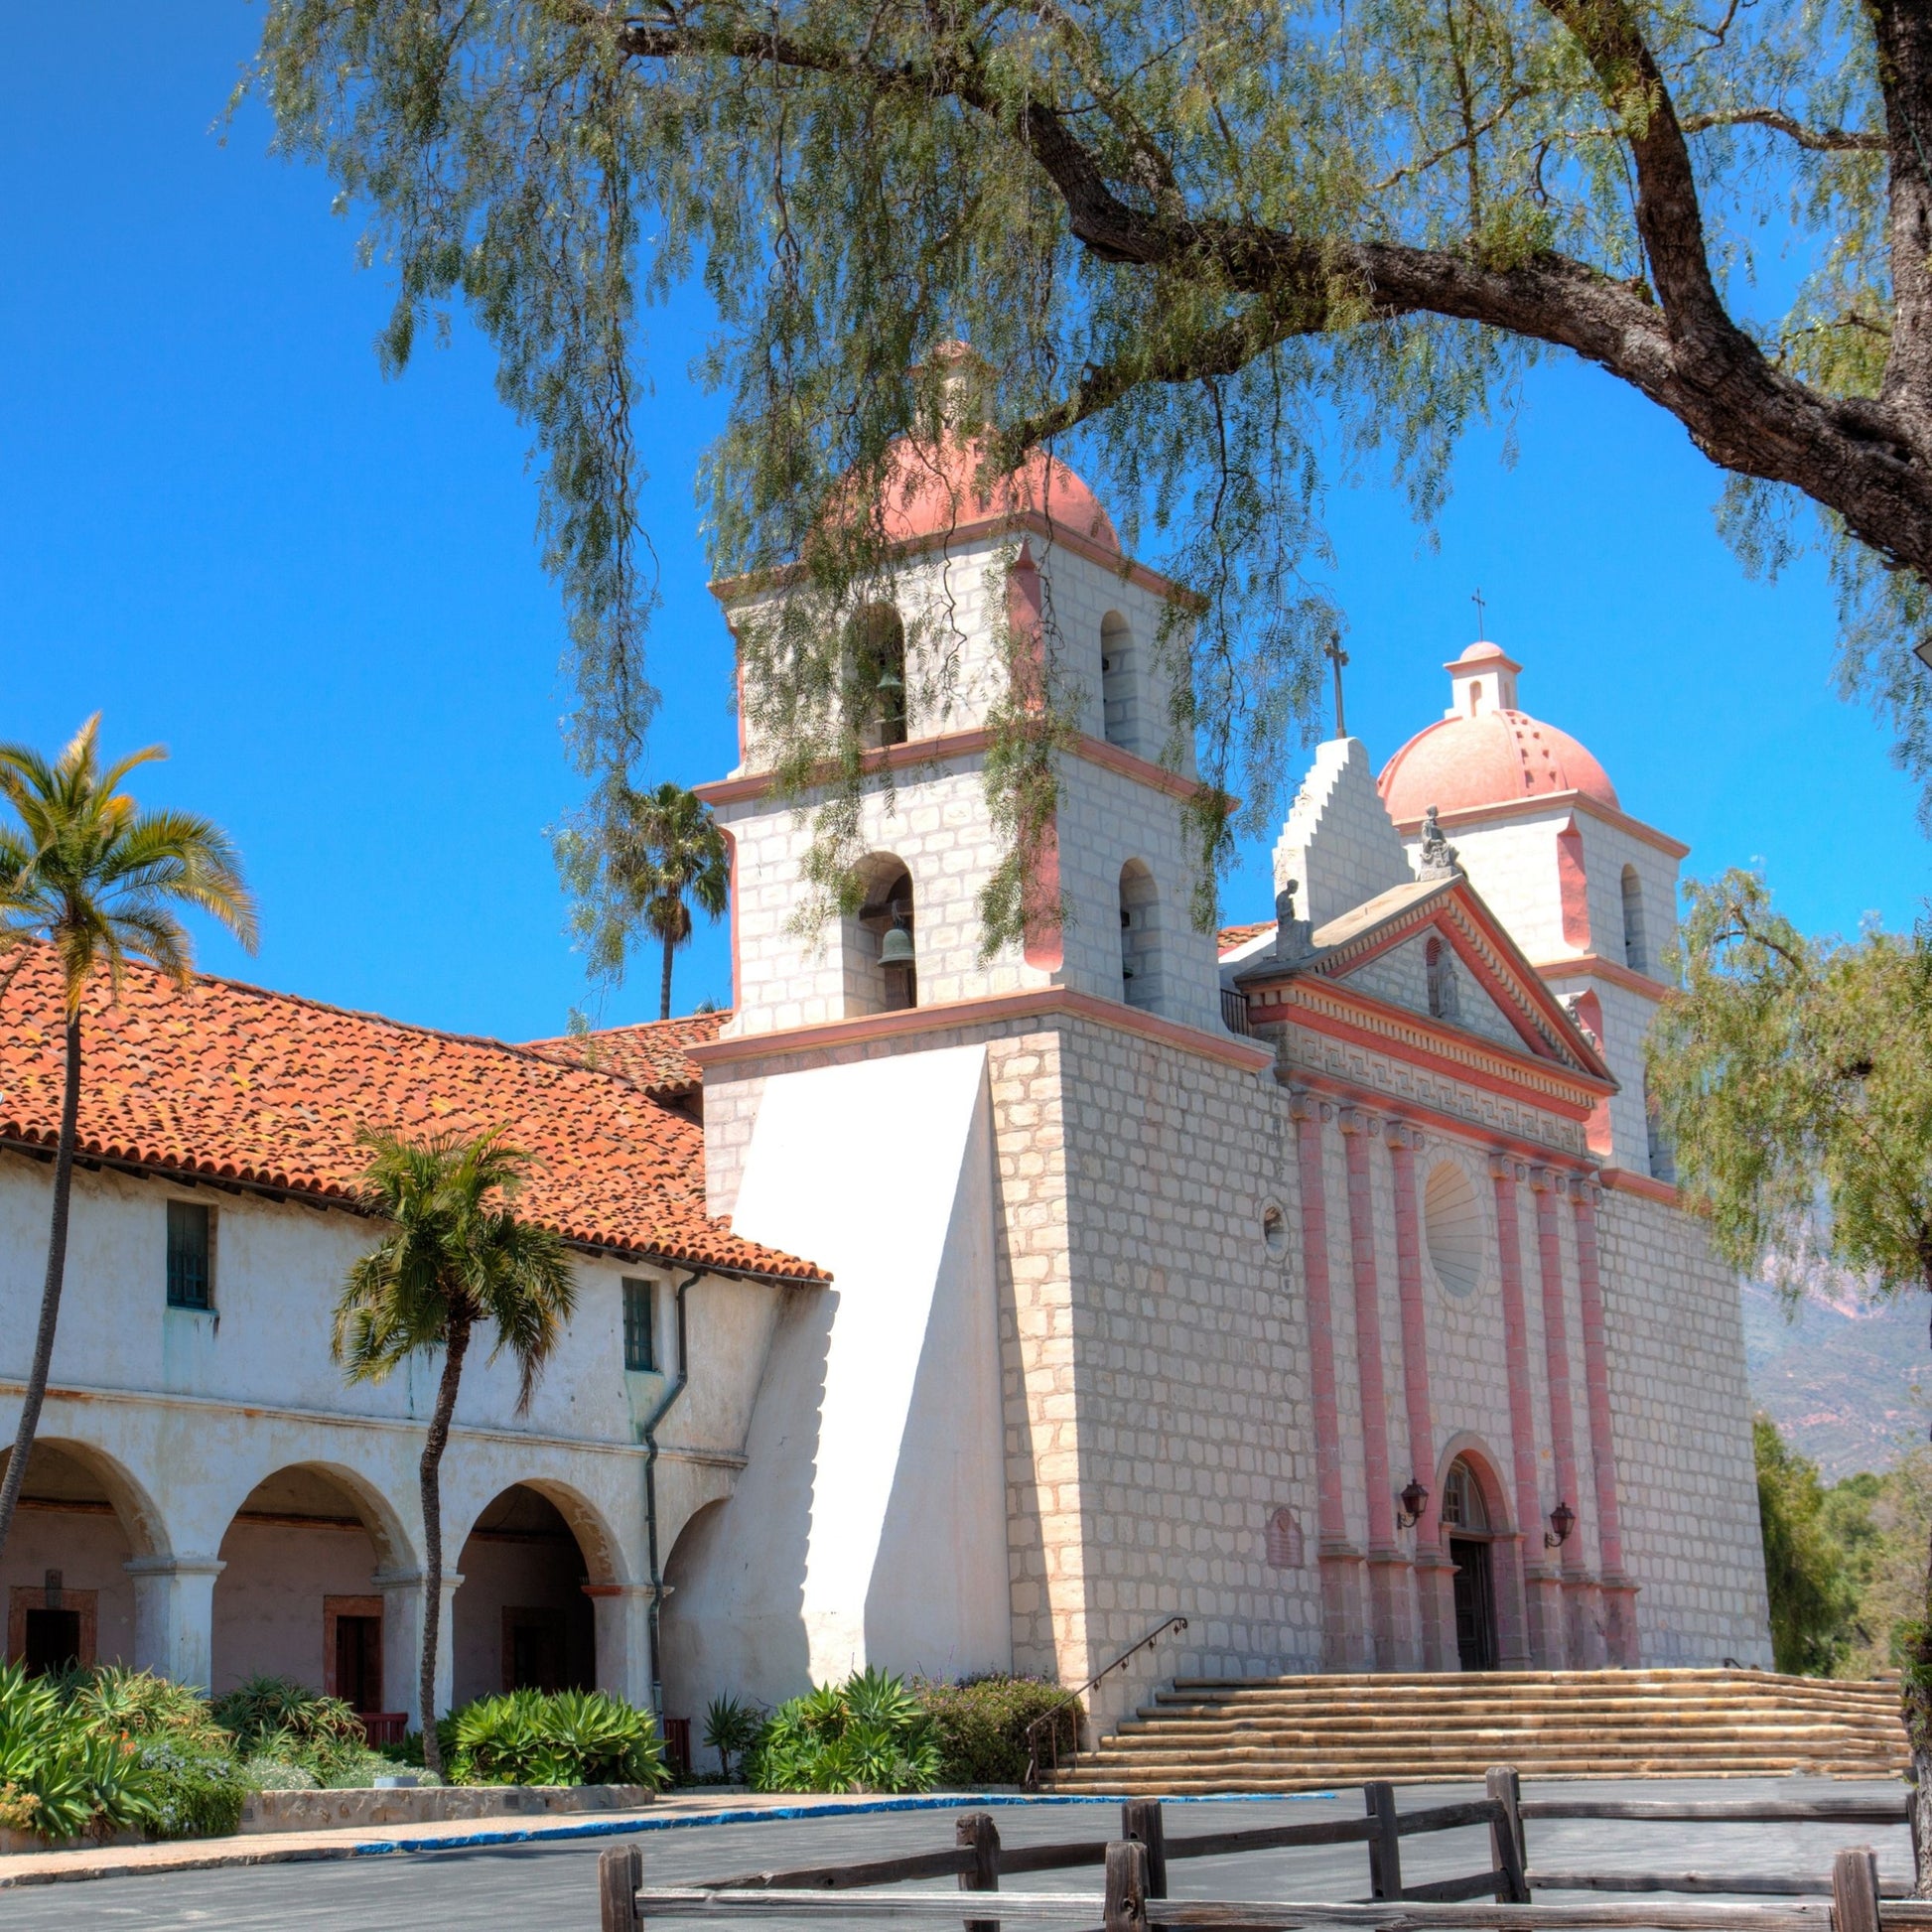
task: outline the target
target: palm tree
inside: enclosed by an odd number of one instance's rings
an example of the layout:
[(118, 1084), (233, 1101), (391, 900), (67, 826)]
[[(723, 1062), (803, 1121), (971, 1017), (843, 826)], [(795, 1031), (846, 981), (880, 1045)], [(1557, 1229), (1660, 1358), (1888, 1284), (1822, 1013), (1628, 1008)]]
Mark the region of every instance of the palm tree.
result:
[(230, 839), (207, 818), (180, 811), (145, 812), (119, 787), (132, 769), (166, 758), (165, 748), (153, 745), (102, 768), (95, 713), (52, 764), (25, 746), (0, 745), (0, 795), (20, 819), (19, 829), (0, 827), (0, 951), (37, 939), (52, 945), (64, 985), (65, 1078), (47, 1266), (35, 1345), (14, 1445), (0, 1488), (0, 1553), (4, 1553), (45, 1397), (63, 1294), (81, 1076), (82, 1008), (89, 983), (104, 969), (113, 999), (118, 999), (129, 959), (151, 963), (180, 985), (192, 977), (192, 944), (172, 908), (196, 906), (218, 920), (251, 952), (258, 938), (255, 909)]
[(670, 1019), (673, 955), (692, 936), (692, 903), (715, 920), (728, 909), (731, 867), (726, 843), (708, 808), (689, 790), (667, 781), (648, 793), (625, 793), (621, 806), (621, 823), (608, 864), (625, 924), (634, 922), (662, 942), (660, 1019)]
[(494, 1328), (493, 1361), (507, 1349), (521, 1372), (517, 1411), (521, 1416), (575, 1307), (576, 1286), (562, 1240), (553, 1230), (519, 1219), (510, 1205), (530, 1171), (530, 1158), (493, 1130), (469, 1141), (449, 1131), (418, 1140), (364, 1133), (371, 1156), (358, 1185), (362, 1205), (391, 1224), (391, 1232), (349, 1268), (335, 1313), (333, 1350), (351, 1382), (380, 1380), (414, 1350), (441, 1346), (445, 1351), (438, 1391), (419, 1464), (426, 1555), (419, 1689), (425, 1763), (439, 1774), (443, 1769), (436, 1727), (435, 1686), (443, 1569), (440, 1474), (467, 1353), (479, 1323)]

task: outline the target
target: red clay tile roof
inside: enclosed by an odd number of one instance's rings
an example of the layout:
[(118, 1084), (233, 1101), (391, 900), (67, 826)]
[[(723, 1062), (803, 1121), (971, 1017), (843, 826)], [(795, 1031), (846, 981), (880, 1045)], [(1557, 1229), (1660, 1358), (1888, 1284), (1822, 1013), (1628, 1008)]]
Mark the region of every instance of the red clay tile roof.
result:
[(1218, 934), (1218, 955), (1223, 957), (1264, 933), (1273, 930), (1277, 922), (1272, 920), (1222, 927)]
[(714, 1040), (732, 1016), (728, 1010), (525, 1042), (528, 1050), (569, 1064), (582, 1065), (630, 1082), (647, 1093), (669, 1096), (687, 1094), (702, 1085), (702, 1073), (685, 1049)]
[[(475, 1132), (501, 1125), (538, 1163), (519, 1200), (522, 1211), (581, 1244), (745, 1275), (795, 1280), (827, 1279), (816, 1265), (739, 1238), (706, 1211), (702, 1128), (621, 1080), (495, 1040), (440, 1033), (221, 979), (198, 976), (185, 990), (140, 967), (130, 969), (118, 1007), (97, 986), (84, 1011), (79, 1148), (86, 1159), (214, 1177), (351, 1204), (366, 1155), (356, 1144), (357, 1129)], [(44, 1149), (57, 1141), (64, 1066), (58, 991), (49, 950), (33, 945), (0, 967), (0, 1141)]]

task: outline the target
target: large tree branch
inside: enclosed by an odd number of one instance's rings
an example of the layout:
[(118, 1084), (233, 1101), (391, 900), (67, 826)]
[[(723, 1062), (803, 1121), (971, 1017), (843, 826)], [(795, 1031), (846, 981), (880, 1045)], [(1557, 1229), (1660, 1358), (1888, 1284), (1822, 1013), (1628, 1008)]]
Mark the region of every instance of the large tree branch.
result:
[(1684, 115), (1679, 124), (1687, 135), (1727, 127), (1755, 126), (1779, 133), (1803, 148), (1815, 152), (1840, 153), (1884, 152), (1888, 141), (1882, 132), (1850, 130), (1833, 126), (1811, 127), (1776, 109), (1754, 107)]
[[(1583, 354), (1672, 412), (1712, 461), (1735, 473), (1794, 486), (1844, 517), (1855, 535), (1932, 582), (1932, 488), (1908, 433), (1885, 406), (1821, 394), (1776, 369), (1725, 311), (1712, 280), (1687, 143), (1650, 54), (1616, 0), (1545, 0), (1582, 40), (1637, 159), (1639, 227), (1662, 302), (1572, 258), (1548, 253), (1511, 267), (1492, 267), (1469, 255), (1391, 242), (1312, 238), (1250, 222), (1188, 215), (1167, 197), (1152, 209), (1125, 200), (1054, 103), (1003, 96), (972, 54), (939, 42), (924, 60), (896, 61), (783, 33), (769, 19), (662, 17), (617, 23), (583, 0), (580, 11), (633, 60), (724, 59), (841, 77), (881, 95), (956, 101), (1018, 141), (1059, 194), (1073, 237), (1099, 258), (1173, 275), (1208, 274), (1257, 305), (1254, 313), (1173, 351), (1087, 372), (1075, 394), (1009, 433), (1011, 449), (1075, 426), (1111, 406), (1141, 381), (1184, 381), (1227, 371), (1287, 337), (1422, 313), (1471, 322)], [(1926, 0), (1888, 0), (1916, 11)]]
[(1712, 276), (1691, 153), (1661, 72), (1630, 12), (1619, 0), (1542, 0), (1549, 12), (1568, 29), (1585, 53), (1629, 151), (1636, 178), (1636, 225), (1657, 291), (1674, 336), (1703, 343), (1710, 352), (1721, 354), (1741, 335), (1724, 307)]

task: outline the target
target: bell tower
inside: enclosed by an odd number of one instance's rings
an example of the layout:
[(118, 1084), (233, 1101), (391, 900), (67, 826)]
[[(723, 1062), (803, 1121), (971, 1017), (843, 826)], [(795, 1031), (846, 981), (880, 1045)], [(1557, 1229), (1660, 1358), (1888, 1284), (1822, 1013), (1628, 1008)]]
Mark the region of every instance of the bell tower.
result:
[[(1191, 864), (1182, 816), (1195, 779), (1160, 762), (1171, 707), (1160, 636), (1178, 589), (1125, 557), (1110, 520), (1085, 483), (1063, 464), (1039, 454), (991, 491), (978, 483), (976, 446), (965, 440), (903, 452), (885, 517), (899, 552), (899, 608), (869, 605), (853, 622), (868, 675), (855, 683), (872, 705), (861, 815), (863, 905), (817, 935), (796, 930), (810, 830), (790, 804), (770, 797), (771, 753), (743, 732), (740, 764), (728, 778), (699, 788), (734, 844), (734, 1016), (728, 1035), (808, 1028), (1057, 987), (1125, 1005), (1191, 1027), (1221, 1031), (1214, 939), (1190, 923)], [(991, 710), (1002, 690), (1008, 644), (1034, 638), (1075, 711), (1077, 738), (1057, 759), (1058, 810), (1034, 886), (1048, 903), (1058, 895), (1064, 919), (1036, 918), (1023, 939), (982, 958), (979, 900), (1003, 849), (984, 792)], [(766, 581), (724, 583), (718, 594), (735, 630), (765, 616), (786, 587)], [(950, 666), (943, 701), (925, 696), (940, 683), (924, 656), (943, 652)]]

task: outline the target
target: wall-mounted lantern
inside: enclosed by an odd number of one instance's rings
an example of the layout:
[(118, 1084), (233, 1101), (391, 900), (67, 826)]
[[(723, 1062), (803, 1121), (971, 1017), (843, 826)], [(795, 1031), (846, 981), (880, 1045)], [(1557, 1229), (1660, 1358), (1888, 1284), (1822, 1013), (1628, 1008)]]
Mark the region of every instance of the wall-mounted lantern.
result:
[(1577, 1519), (1575, 1512), (1566, 1501), (1560, 1501), (1550, 1516), (1551, 1530), (1544, 1535), (1545, 1548), (1554, 1549), (1561, 1547), (1570, 1537), (1576, 1525)]
[(1404, 1529), (1416, 1526), (1427, 1507), (1430, 1491), (1414, 1476), (1401, 1492), (1397, 1526)]

